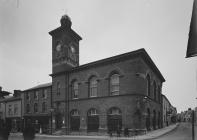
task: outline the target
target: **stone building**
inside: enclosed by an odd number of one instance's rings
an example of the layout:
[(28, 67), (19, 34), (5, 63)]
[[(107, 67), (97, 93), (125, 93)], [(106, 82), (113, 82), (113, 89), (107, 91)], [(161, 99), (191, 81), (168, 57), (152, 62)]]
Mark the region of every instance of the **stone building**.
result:
[(52, 85), (51, 83), (47, 83), (45, 84), (41, 84), (31, 88), (23, 91), (24, 109), (24, 126), (29, 118), (36, 128), (36, 132), (43, 133), (50, 133), (51, 121), (51, 99), (52, 101), (51, 95), (52, 89)]
[(177, 119), (177, 112), (176, 108), (172, 106), (170, 102), (166, 96), (162, 94), (162, 111), (163, 109), (162, 114), (162, 121), (163, 119), (162, 126), (164, 127), (169, 125), (173, 123), (176, 123)]
[(54, 110), (53, 115), (53, 128), (56, 130), (66, 130), (67, 133), (76, 132), (100, 132), (115, 131), (119, 129), (129, 128), (131, 130), (136, 130), (143, 131), (160, 128), (162, 123), (162, 104), (161, 95), (162, 83), (166, 81), (150, 57), (144, 49), (140, 49), (135, 51), (108, 58), (82, 65), (79, 65), (79, 42), (82, 38), (71, 28), (72, 23), (69, 17), (66, 15), (60, 19), (61, 26), (49, 33), (52, 37), (52, 97), (53, 101), (52, 102)]
[(1, 98), (0, 101), (0, 112), (1, 112), (3, 117), (2, 118), (6, 123), (11, 131), (12, 132), (18, 132), (22, 130), (21, 127), (22, 129), (22, 116), (23, 112), (21, 96), (21, 91), (19, 90), (14, 90), (14, 95), (12, 96), (4, 96), (4, 98)]

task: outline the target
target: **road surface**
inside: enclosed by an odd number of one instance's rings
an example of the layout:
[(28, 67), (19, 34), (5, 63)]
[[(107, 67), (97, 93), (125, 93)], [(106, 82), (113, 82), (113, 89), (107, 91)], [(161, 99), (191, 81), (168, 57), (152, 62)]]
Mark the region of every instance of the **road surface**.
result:
[[(191, 123), (181, 123), (176, 129), (160, 137), (155, 139), (156, 140), (192, 140), (192, 127)], [(194, 128), (196, 128), (195, 132), (197, 133), (197, 126)], [(196, 139), (194, 140), (197, 140), (197, 136)]]
[[(153, 140), (192, 140), (192, 130), (191, 123), (181, 123), (177, 128), (170, 132), (166, 134), (155, 139)], [(108, 137), (102, 139), (100, 138), (75, 138), (77, 137), (73, 138), (71, 137), (67, 138), (63, 137), (65, 138), (57, 137), (58, 138), (52, 137), (36, 137), (35, 140), (110, 140), (110, 139), (111, 138), (106, 138)], [(12, 136), (8, 139), (11, 140), (22, 140), (24, 139), (20, 136), (16, 136), (14, 137)], [(114, 136), (111, 140), (117, 140), (116, 136), (115, 138)], [(197, 135), (197, 126), (194, 128), (196, 128), (195, 133), (196, 131), (196, 137)], [(123, 140), (123, 138), (120, 139)], [(197, 138), (195, 139), (196, 140), (197, 140)]]

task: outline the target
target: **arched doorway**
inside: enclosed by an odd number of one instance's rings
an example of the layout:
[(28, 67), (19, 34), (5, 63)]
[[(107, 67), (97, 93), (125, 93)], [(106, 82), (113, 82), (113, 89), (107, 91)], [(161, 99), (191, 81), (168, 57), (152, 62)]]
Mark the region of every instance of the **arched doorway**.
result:
[(70, 125), (71, 131), (79, 131), (80, 125), (80, 118), (78, 110), (72, 110), (70, 114)]
[(55, 116), (55, 121), (56, 129), (60, 129), (62, 126), (62, 121), (63, 121), (61, 113), (57, 113)]
[(94, 132), (98, 131), (99, 127), (99, 118), (98, 111), (95, 109), (93, 108), (89, 110), (87, 114), (88, 118), (87, 116), (87, 131), (90, 132)]
[(150, 128), (150, 109), (148, 107), (147, 111), (146, 122), (146, 128), (149, 132)]
[(156, 112), (157, 111), (153, 110), (153, 115), (152, 122), (154, 131), (156, 128)]
[(114, 107), (110, 109), (109, 110), (107, 116), (107, 121), (108, 131), (114, 131), (116, 132), (117, 130), (122, 128), (122, 119), (121, 110), (119, 108), (115, 107)]

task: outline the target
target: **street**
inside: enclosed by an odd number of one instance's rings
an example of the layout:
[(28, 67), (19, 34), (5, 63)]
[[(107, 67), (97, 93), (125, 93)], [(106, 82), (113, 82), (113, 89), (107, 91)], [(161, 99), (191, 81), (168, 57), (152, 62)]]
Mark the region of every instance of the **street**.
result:
[[(157, 140), (192, 140), (192, 128), (191, 123), (181, 123), (176, 129), (169, 133), (156, 139)], [(197, 129), (195, 131), (197, 134)], [(196, 129), (197, 127), (197, 126), (195, 127)], [(197, 140), (197, 138), (195, 139), (196, 140)]]
[[(156, 140), (192, 140), (192, 134), (191, 127), (191, 123), (181, 123), (177, 128), (166, 134), (162, 136), (155, 139)], [(109, 140), (111, 139), (108, 137), (97, 137), (93, 138), (83, 137), (82, 138), (78, 137), (71, 137), (73, 136), (67, 137), (58, 137), (60, 136), (54, 137), (41, 137), (37, 136), (35, 140), (61, 140), (65, 139), (72, 140), (90, 139), (99, 140)], [(12, 136), (8, 139), (11, 140), (21, 140), (24, 139), (20, 136)], [(111, 140), (116, 140), (117, 138), (118, 137), (113, 137)], [(197, 132), (196, 129), (197, 131), (197, 126), (194, 128), (196, 128), (195, 132)], [(123, 140), (124, 138), (122, 137), (119, 139)], [(135, 139), (132, 137), (130, 137), (130, 139)]]

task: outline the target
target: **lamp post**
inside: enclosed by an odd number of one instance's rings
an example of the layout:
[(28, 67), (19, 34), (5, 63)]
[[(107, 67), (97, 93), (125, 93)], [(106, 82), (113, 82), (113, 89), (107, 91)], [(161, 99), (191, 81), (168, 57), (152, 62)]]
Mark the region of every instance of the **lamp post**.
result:
[(50, 109), (51, 117), (51, 134), (52, 136), (52, 131), (53, 127), (52, 126), (53, 122), (52, 117), (53, 114), (52, 113), (54, 112), (54, 108), (52, 108)]

